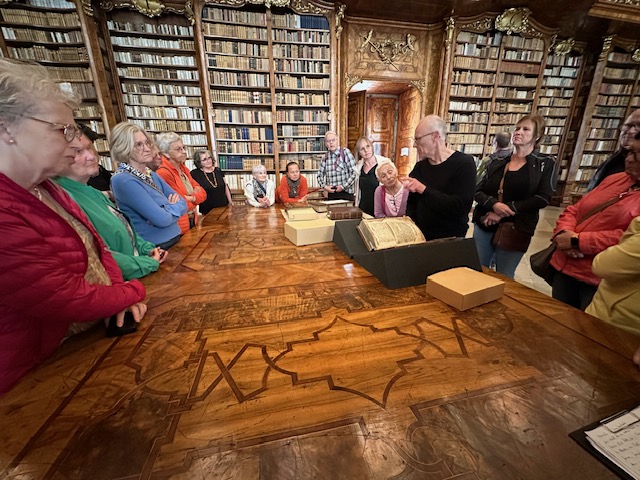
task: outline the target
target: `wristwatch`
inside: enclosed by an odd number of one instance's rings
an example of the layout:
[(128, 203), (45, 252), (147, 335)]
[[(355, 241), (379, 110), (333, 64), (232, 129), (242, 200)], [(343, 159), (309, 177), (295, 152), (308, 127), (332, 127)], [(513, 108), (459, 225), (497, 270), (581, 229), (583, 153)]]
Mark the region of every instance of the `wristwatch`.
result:
[(579, 234), (575, 234), (577, 235), (572, 236), (570, 240), (571, 244), (571, 247), (575, 249), (579, 249)]

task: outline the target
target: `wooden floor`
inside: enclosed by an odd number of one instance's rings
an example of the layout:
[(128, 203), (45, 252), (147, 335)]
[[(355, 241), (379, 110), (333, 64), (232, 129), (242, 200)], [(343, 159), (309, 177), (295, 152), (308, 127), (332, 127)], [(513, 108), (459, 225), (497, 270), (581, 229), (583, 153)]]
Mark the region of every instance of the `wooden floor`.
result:
[(390, 291), (329, 243), (296, 248), (283, 235), (283, 218), (277, 209), (236, 208), (214, 210), (199, 227), (184, 237), (158, 272), (147, 279), (149, 312), (137, 334), (107, 340), (99, 328), (65, 342), (54, 357), (0, 399), (0, 478), (19, 479), (384, 479), (609, 479), (615, 476), (567, 437), (569, 432), (616, 411), (640, 402), (640, 373), (630, 360), (637, 340), (522, 285), (509, 281), (504, 299), (462, 313), (427, 295), (423, 286)]

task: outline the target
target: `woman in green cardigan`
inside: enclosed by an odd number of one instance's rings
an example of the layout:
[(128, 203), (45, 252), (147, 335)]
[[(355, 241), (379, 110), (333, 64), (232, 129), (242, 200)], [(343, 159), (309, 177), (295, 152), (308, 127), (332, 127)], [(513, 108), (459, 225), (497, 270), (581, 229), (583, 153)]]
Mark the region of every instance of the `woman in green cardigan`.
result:
[(66, 168), (59, 177), (55, 179), (81, 207), (105, 242), (121, 270), (125, 280), (142, 277), (157, 270), (159, 266), (167, 257), (168, 253), (160, 248), (138, 236), (124, 214), (100, 191), (88, 185), (88, 180), (98, 173), (98, 164), (97, 157), (91, 141), (84, 134), (81, 139), (82, 148), (77, 153), (74, 164)]

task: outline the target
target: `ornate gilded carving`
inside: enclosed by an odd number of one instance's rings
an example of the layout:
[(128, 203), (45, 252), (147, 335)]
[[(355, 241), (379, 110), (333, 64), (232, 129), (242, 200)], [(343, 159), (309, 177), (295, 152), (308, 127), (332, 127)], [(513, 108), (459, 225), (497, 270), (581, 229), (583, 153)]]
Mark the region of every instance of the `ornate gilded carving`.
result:
[(617, 4), (628, 6), (633, 6), (640, 7), (640, 0), (600, 0), (601, 2)]
[(264, 4), (267, 8), (271, 8), (272, 6), (279, 7), (284, 7), (289, 6), (290, 0), (247, 0), (247, 3), (255, 4), (260, 5)]
[(377, 53), (381, 61), (385, 64), (393, 66), (397, 71), (401, 70), (392, 62), (397, 58), (406, 54), (409, 52), (415, 52), (415, 47), (414, 43), (416, 37), (407, 33), (405, 42), (394, 41), (389, 38), (385, 38), (381, 41), (375, 41), (373, 38), (373, 30), (370, 30), (366, 35), (362, 34), (361, 35), (363, 42), (358, 49), (361, 51), (368, 47), (371, 53)]
[(461, 29), (482, 33), (486, 32), (493, 29), (493, 19), (489, 17), (485, 17), (485, 18), (471, 22), (467, 24), (463, 24), (459, 25)]
[(345, 92), (349, 92), (353, 86), (361, 81), (362, 81), (362, 77), (358, 75), (350, 75), (349, 73), (345, 73)]
[(455, 27), (455, 21), (453, 17), (451, 17), (447, 20), (446, 25), (445, 50), (449, 50), (452, 44), (454, 39)]
[(336, 12), (335, 17), (335, 31), (336, 37), (339, 41), (343, 28), (341, 23), (344, 18), (345, 11), (346, 9), (346, 5), (338, 3)]
[(574, 49), (575, 41), (573, 38), (568, 38), (570, 39), (563, 40), (554, 44), (553, 49), (554, 54), (562, 56), (566, 55)]
[(306, 13), (322, 15), (326, 15), (332, 11), (329, 9), (316, 6), (306, 1), (300, 0), (291, 0), (289, 5), (292, 9), (298, 13)]
[(632, 60), (636, 62), (640, 62), (640, 48), (636, 49), (635, 49), (632, 55)]
[(410, 82), (412, 86), (414, 86), (418, 91), (422, 99), (424, 100), (426, 91), (426, 81), (424, 80), (414, 80)]
[(506, 32), (509, 35), (516, 33), (532, 37), (542, 37), (543, 33), (530, 26), (529, 19), (531, 12), (528, 8), (523, 7), (519, 8), (511, 8), (506, 10), (495, 19), (495, 29)]
[(604, 38), (603, 47), (601, 52), (599, 56), (599, 61), (603, 61), (606, 60), (611, 49), (612, 45), (613, 36), (608, 36)]
[(4, 5), (12, 2), (14, 0), (0, 0), (0, 5)]

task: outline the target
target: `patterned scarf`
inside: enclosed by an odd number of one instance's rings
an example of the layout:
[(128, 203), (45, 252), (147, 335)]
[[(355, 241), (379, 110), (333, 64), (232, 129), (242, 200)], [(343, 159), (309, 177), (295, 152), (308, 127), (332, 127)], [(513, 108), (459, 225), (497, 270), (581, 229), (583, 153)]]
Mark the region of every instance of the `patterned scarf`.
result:
[(298, 197), (298, 191), (300, 183), (300, 178), (297, 179), (299, 180), (293, 181), (287, 176), (287, 181), (289, 192), (289, 198), (294, 198)]
[(153, 181), (150, 175), (145, 174), (139, 171), (128, 164), (124, 163), (120, 163), (118, 168), (114, 174), (114, 175), (126, 172), (134, 176), (146, 184), (160, 193), (164, 195), (163, 193), (157, 186)]
[(254, 178), (252, 181), (253, 185), (254, 197), (256, 199), (265, 197), (267, 194), (265, 186), (264, 186)]

